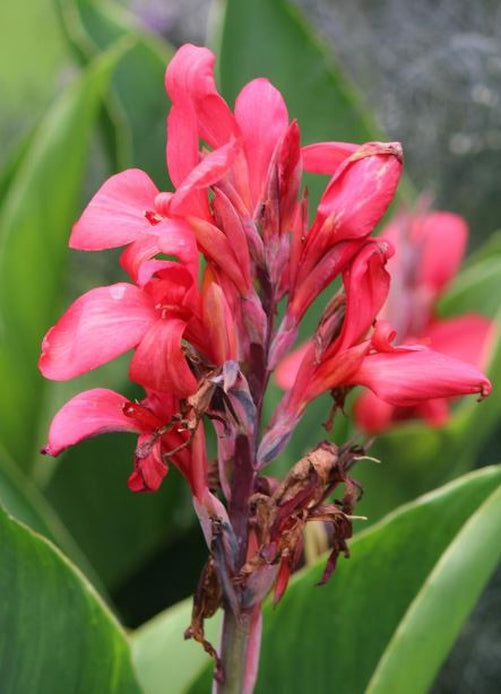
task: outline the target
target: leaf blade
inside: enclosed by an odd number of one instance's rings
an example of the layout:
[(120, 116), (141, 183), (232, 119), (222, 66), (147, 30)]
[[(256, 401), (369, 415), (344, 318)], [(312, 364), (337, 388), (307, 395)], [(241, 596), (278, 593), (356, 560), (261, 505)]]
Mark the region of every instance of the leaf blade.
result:
[(2, 691), (8, 694), (21, 691), (50, 691), (54, 693), (72, 691), (135, 694), (140, 692), (130, 660), (129, 648), (123, 631), (89, 583), (51, 543), (8, 516), (0, 509), (0, 553), (2, 557), (0, 576), (0, 586), (3, 595), (9, 595), (9, 600), (2, 600), (0, 607), (0, 670), (2, 674)]

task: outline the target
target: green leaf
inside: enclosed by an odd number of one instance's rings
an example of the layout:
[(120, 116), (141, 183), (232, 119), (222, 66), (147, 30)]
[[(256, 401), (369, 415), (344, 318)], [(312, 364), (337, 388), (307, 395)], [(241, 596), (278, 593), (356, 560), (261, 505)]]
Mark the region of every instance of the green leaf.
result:
[[(323, 588), (314, 587), (321, 575), (324, 562), (299, 574), (277, 608), (266, 610), (264, 638), (257, 692), (286, 691), (290, 693), (309, 691), (355, 694), (364, 691), (380, 662), (389, 657), (396, 635), (403, 631), (411, 644), (413, 662), (402, 663), (401, 674), (405, 681), (404, 687), (386, 688), (386, 692), (424, 692), (419, 683), (431, 681), (499, 558), (501, 548), (496, 532), (487, 529), (489, 522), (500, 522), (499, 487), (501, 480), (501, 467), (490, 467), (468, 475), (401, 508), (350, 542), (351, 559), (341, 561), (330, 582)], [(428, 612), (430, 638), (424, 638), (417, 630), (412, 634), (404, 630), (416, 600), (433, 600), (434, 608)], [(456, 598), (463, 585), (465, 590), (460, 609)], [(459, 608), (453, 619), (447, 603), (452, 590), (451, 609)], [(426, 660), (429, 647), (436, 649), (437, 657)], [(472, 550), (474, 544), (484, 545), (483, 549)], [(417, 680), (416, 667), (422, 670)]]
[[(185, 642), (183, 635), (191, 620), (192, 599), (183, 601), (163, 612), (135, 632), (131, 638), (133, 659), (139, 679), (145, 694), (165, 694), (167, 681), (169, 694), (183, 693), (208, 662), (209, 658), (200, 645), (191, 640)], [(221, 612), (206, 622), (206, 637), (212, 644), (217, 644), (221, 622)]]
[(490, 575), (494, 571), (501, 556), (501, 546), (499, 542), (499, 529), (501, 522), (501, 488), (497, 488), (469, 519), (443, 554), (405, 614), (380, 660), (367, 689), (372, 694), (384, 693), (392, 691), (426, 692), (453, 644), (465, 620), (475, 603)]
[(103, 57), (75, 82), (54, 106), (40, 125), (9, 187), (0, 218), (0, 380), (2, 387), (0, 398), (0, 439), (12, 457), (23, 466), (30, 466), (38, 418), (41, 407), (42, 381), (36, 366), (41, 338), (55, 317), (61, 289), (67, 237), (78, 206), (90, 139), (100, 98), (112, 71), (124, 50), (123, 46)]
[[(489, 467), (467, 475), (397, 510), (350, 542), (350, 560), (340, 559), (335, 573), (326, 587), (316, 587), (324, 569), (325, 559), (295, 575), (279, 607), (265, 606), (261, 662), (256, 694), (280, 691), (291, 693), (309, 691), (354, 694), (364, 691), (376, 668), (393, 646), (395, 636), (413, 613), (414, 601), (434, 601), (434, 609), (427, 608), (438, 657), (425, 660), (421, 653), (430, 646), (416, 628), (424, 625), (417, 620), (411, 648), (405, 640), (406, 651), (422, 669), (421, 680), (431, 681), (501, 554), (496, 531), (499, 523), (501, 467)], [(185, 602), (155, 618), (133, 636), (134, 658), (139, 677), (148, 694), (160, 694), (162, 684), (171, 676), (172, 660), (165, 655), (172, 652), (175, 660), (181, 648), (178, 635), (189, 618), (190, 605)], [(210, 673), (209, 661), (205, 656), (205, 670), (188, 690), (193, 694), (209, 691)], [(169, 690), (174, 694), (186, 690), (187, 678)], [(385, 691), (415, 691), (410, 677), (403, 687)], [(451, 601), (451, 615), (446, 604), (450, 589), (454, 595)], [(204, 663), (200, 657), (194, 661), (194, 670)], [(458, 602), (462, 585), (464, 589), (464, 602)], [(473, 546), (486, 543), (482, 549)]]
[(469, 264), (466, 269), (458, 274), (449, 290), (440, 302), (438, 308), (441, 315), (459, 315), (468, 311), (478, 312), (493, 318), (499, 310), (499, 301), (498, 290), (501, 278), (501, 253), (493, 253), (493, 254), (480, 257), (477, 262)]
[(140, 691), (132, 667), (129, 648), (125, 635), (118, 624), (89, 583), (52, 544), (8, 516), (0, 509), (0, 591), (4, 597), (0, 605), (0, 669), (3, 694), (23, 692), (50, 692), (55, 694), (71, 692), (132, 694)]
[(167, 63), (172, 55), (172, 49), (166, 42), (139, 28), (137, 22), (121, 7), (115, 3), (92, 0), (57, 0), (57, 6), (65, 34), (79, 63), (85, 66), (91, 58), (114, 43), (119, 37), (128, 36), (134, 37), (134, 46), (121, 63), (112, 80), (112, 98), (107, 101), (106, 117), (103, 123), (108, 142), (114, 153), (114, 165), (117, 169), (132, 166), (143, 168), (163, 189), (169, 187), (165, 159), (165, 119), (169, 106), (164, 86), (164, 75)]

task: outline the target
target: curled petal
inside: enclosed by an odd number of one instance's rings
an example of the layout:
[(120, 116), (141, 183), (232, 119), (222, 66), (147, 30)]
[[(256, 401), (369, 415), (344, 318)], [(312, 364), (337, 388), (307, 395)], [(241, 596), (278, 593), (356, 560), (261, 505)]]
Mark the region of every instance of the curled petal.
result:
[(399, 350), (389, 353), (373, 354), (366, 356), (358, 370), (348, 379), (351, 385), (361, 384), (369, 388), (379, 397), (389, 403), (398, 406), (414, 406), (425, 400), (479, 393), (481, 397), (486, 397), (491, 392), (492, 386), (484, 374), (474, 366), (432, 350)]
[(194, 278), (198, 278), (198, 267), (199, 263), (195, 237), (191, 228), (186, 222), (176, 219), (165, 219), (150, 229), (150, 233), (137, 240), (126, 248), (121, 255), (120, 264), (135, 282), (144, 285), (149, 279), (148, 273), (144, 273), (141, 269), (143, 264), (160, 253), (178, 258), (188, 269)]
[(334, 343), (329, 353), (334, 349), (338, 351), (350, 347), (363, 338), (371, 326), (384, 303), (388, 294), (390, 283), (390, 276), (385, 267), (387, 259), (391, 256), (392, 250), (386, 242), (381, 241), (367, 243), (344, 273), (343, 281), (346, 293), (346, 313), (342, 331), (338, 342)]
[(202, 307), (204, 324), (207, 331), (206, 340), (211, 349), (211, 354), (218, 365), (237, 358), (237, 346), (236, 325), (229, 306), (222, 289), (216, 282), (210, 281), (205, 283), (202, 293)]
[(302, 148), (303, 168), (309, 172), (319, 174), (333, 175), (340, 164), (358, 149), (361, 145), (345, 142), (322, 142), (309, 145)]
[(208, 187), (221, 179), (231, 166), (235, 159), (238, 149), (238, 143), (234, 138), (229, 142), (205, 156), (202, 160), (188, 175), (179, 186), (171, 200), (170, 207), (171, 214), (184, 215), (195, 215), (204, 218), (210, 218), (206, 198), (205, 191)]
[(226, 237), (220, 229), (206, 221), (201, 219), (191, 218), (190, 222), (195, 234), (198, 243), (204, 254), (232, 280), (242, 295), (246, 295), (250, 289), (250, 278), (247, 277), (246, 268), (242, 268), (238, 258), (237, 260), (238, 249), (232, 249)]
[(149, 329), (144, 336), (135, 352), (131, 361), (129, 374), (132, 380), (150, 389), (165, 392), (171, 392), (181, 397), (186, 397), (194, 392), (197, 387), (197, 382), (188, 365), (182, 349), (181, 341), (186, 327), (186, 321), (176, 317), (168, 317), (156, 321)]
[(402, 170), (402, 150), (399, 143), (368, 143), (362, 146), (339, 166), (324, 193), (320, 202), (316, 216), (306, 242), (303, 261), (304, 272), (308, 273), (329, 248), (339, 241), (366, 237), (374, 228), (380, 220), (394, 196)]
[(158, 438), (153, 441), (150, 435), (139, 436), (134, 465), (134, 470), (128, 480), (128, 485), (131, 490), (135, 492), (148, 491), (156, 491), (160, 486), (163, 479), (166, 475), (168, 471), (168, 465), (162, 460), (161, 453), (161, 442)]
[(156, 320), (157, 314), (148, 296), (135, 286), (125, 283), (119, 283), (114, 285), (93, 289), (76, 300), (44, 337), (39, 364), (39, 368), (45, 377), (55, 380), (66, 380), (91, 370), (115, 358), (138, 344), (147, 330)]
[(185, 44), (178, 50), (168, 66), (166, 73), (165, 83), (167, 91), (174, 105), (186, 103), (187, 98), (191, 100), (196, 114), (199, 134), (209, 145), (216, 148), (226, 143), (232, 135), (236, 135), (238, 131), (233, 114), (224, 100), (217, 91), (214, 79), (214, 68), (215, 56), (206, 48), (198, 47), (191, 44)]
[(98, 250), (119, 247), (138, 239), (153, 228), (144, 213), (155, 210), (155, 198), (159, 191), (147, 174), (138, 169), (128, 169), (108, 179), (94, 196), (73, 228), (69, 243), (71, 248), (83, 250)]
[(103, 433), (118, 431), (141, 432), (136, 420), (126, 415), (123, 410), (129, 401), (123, 396), (109, 389), (96, 388), (78, 394), (64, 405), (53, 418), (49, 431), (48, 442), (42, 452), (54, 456), (58, 455), (67, 448), (87, 438), (93, 437)]
[(286, 105), (280, 92), (265, 78), (260, 78), (250, 81), (242, 90), (235, 101), (235, 117), (242, 136), (244, 149), (249, 171), (251, 197), (254, 207), (260, 199), (263, 193), (271, 160), (277, 145), (288, 127), (288, 114)]

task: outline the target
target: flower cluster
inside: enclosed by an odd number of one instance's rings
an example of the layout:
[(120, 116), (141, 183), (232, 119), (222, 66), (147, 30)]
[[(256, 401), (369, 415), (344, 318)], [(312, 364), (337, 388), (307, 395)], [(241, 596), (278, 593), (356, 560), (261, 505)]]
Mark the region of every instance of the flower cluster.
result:
[[(388, 317), (377, 319), (391, 289), (388, 262), (394, 252), (390, 238), (369, 238), (394, 196), (402, 170), (402, 152), (399, 143), (320, 143), (301, 146), (298, 122), (290, 119), (282, 95), (265, 79), (254, 79), (240, 91), (233, 112), (216, 89), (213, 74), (214, 57), (208, 49), (185, 45), (177, 51), (166, 72), (166, 89), (173, 105), (167, 120), (167, 165), (174, 192), (159, 191), (147, 174), (134, 168), (113, 176), (97, 191), (71, 232), (70, 246), (81, 251), (125, 247), (119, 261), (129, 280), (91, 290), (72, 304), (44, 339), (39, 368), (46, 377), (57, 380), (71, 379), (132, 349), (129, 378), (144, 388), (146, 398), (136, 403), (108, 389), (98, 388), (78, 394), (54, 416), (45, 452), (55, 455), (84, 438), (109, 431), (131, 431), (139, 434), (129, 486), (133, 491), (157, 490), (171, 463), (186, 477), (210, 551), (189, 632), (215, 655), (203, 634), (203, 619), (218, 606), (251, 623), (252, 643), (258, 641), (260, 602), (274, 583), (277, 599), (284, 591), (290, 573), (301, 556), (304, 525), (310, 520), (325, 520), (334, 530), (332, 568), (351, 531), (350, 515), (356, 499), (356, 485), (347, 473), (360, 451), (325, 442), (299, 462), (282, 482), (260, 475), (260, 470), (282, 452), (309, 402), (329, 390), (338, 404), (353, 385), (362, 384), (393, 407), (420, 405), (434, 399), (469, 393), (489, 394), (490, 383), (476, 367), (427, 348), (420, 340), (395, 343)], [(289, 390), (261, 434), (261, 411), (269, 376), (294, 344), (302, 318), (312, 303), (338, 277), (344, 286), (327, 304), (314, 335), (302, 351)], [(301, 186), (303, 171), (331, 176), (310, 222), (307, 193)], [(203, 421), (210, 421), (218, 437), (218, 460), (208, 464)], [(345, 484), (343, 502), (328, 502), (333, 489)], [(275, 324), (279, 310), (284, 314), (279, 326)]]

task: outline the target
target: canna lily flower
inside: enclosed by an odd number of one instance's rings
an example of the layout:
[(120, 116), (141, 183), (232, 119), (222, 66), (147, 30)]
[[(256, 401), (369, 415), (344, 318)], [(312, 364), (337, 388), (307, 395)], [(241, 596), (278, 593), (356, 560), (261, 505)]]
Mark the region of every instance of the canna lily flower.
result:
[(197, 379), (188, 363), (183, 340), (188, 340), (205, 358), (208, 366), (218, 365), (237, 356), (237, 339), (230, 309), (220, 288), (206, 272), (205, 290), (201, 296), (189, 270), (179, 263), (163, 261), (143, 287), (125, 283), (92, 289), (74, 302), (56, 324), (48, 332), (43, 341), (39, 367), (43, 375), (54, 380), (68, 380), (95, 368), (134, 348), (129, 373), (131, 379), (146, 388), (184, 398), (192, 394), (197, 390)]
[[(386, 320), (375, 320), (387, 298), (390, 285), (390, 276), (385, 266), (393, 253), (386, 241), (367, 243), (344, 274), (345, 299), (339, 297), (326, 311), (319, 329), (313, 339), (281, 363), (276, 373), (278, 385), (290, 389), (283, 399), (261, 444), (259, 459), (264, 464), (270, 461), (283, 449), (309, 401), (331, 389), (336, 403), (342, 404), (347, 390), (355, 385), (363, 385), (369, 388), (375, 396), (391, 407), (418, 407), (436, 399), (478, 393), (483, 398), (491, 392), (491, 383), (477, 367), (428, 347), (416, 341), (394, 346), (396, 332)], [(372, 334), (367, 335), (372, 325)]]
[(303, 214), (298, 220), (293, 232), (289, 273), (289, 298), (284, 319), (272, 346), (269, 367), (273, 369), (295, 340), (299, 323), (309, 306), (330, 283), (347, 268), (350, 262), (364, 246), (367, 237), (373, 230), (384, 214), (395, 193), (402, 171), (402, 151), (399, 143), (383, 143), (371, 142), (359, 147), (345, 143), (321, 143), (303, 148), (306, 163), (305, 168), (320, 173), (331, 173), (332, 177), (322, 197), (311, 227), (306, 229), (307, 215)]
[[(134, 470), (127, 482), (132, 491), (156, 491), (168, 471), (167, 459), (172, 460), (186, 478), (194, 496), (201, 498), (207, 487), (207, 468), (204, 445), (187, 447), (189, 432), (171, 423), (178, 406), (172, 396), (152, 392), (140, 403), (136, 403), (113, 391), (101, 388), (96, 388), (79, 394), (66, 403), (55, 416), (51, 424), (47, 444), (42, 452), (56, 456), (69, 447), (87, 438), (110, 432), (124, 431), (139, 434), (138, 443), (136, 448)], [(202, 436), (202, 428), (198, 436)]]
[[(422, 214), (402, 214), (383, 231), (382, 237), (390, 241), (396, 250), (388, 265), (392, 278), (390, 292), (380, 315), (382, 319), (389, 321), (395, 327), (395, 343), (404, 346), (411, 343), (421, 343), (438, 353), (481, 369), (485, 367), (493, 334), (493, 322), (480, 315), (472, 313), (445, 319), (436, 315), (435, 306), (457, 272), (465, 252), (467, 237), (467, 225), (460, 216), (446, 212), (433, 212)], [(411, 398), (406, 403), (404, 399), (388, 400), (386, 390), (375, 393), (374, 389), (363, 393), (355, 402), (354, 413), (358, 425), (367, 432), (376, 433), (385, 430), (399, 421), (414, 418), (422, 419), (432, 426), (442, 426), (449, 419), (450, 397), (463, 393), (443, 393), (434, 398), (417, 402)], [(384, 367), (374, 362), (373, 374), (367, 376), (372, 383), (375, 377), (383, 378)], [(449, 362), (443, 359), (443, 369), (447, 372)], [(378, 376), (375, 368), (380, 369)]]
[[(329, 390), (337, 407), (355, 384), (363, 384), (392, 407), (412, 406), (463, 393), (489, 394), (491, 384), (477, 368), (427, 347), (417, 332), (414, 340), (400, 342), (386, 316), (380, 314), (390, 291), (391, 240), (368, 238), (393, 198), (402, 171), (402, 152), (399, 143), (319, 143), (302, 146), (298, 122), (291, 120), (280, 92), (263, 77), (244, 85), (232, 110), (217, 90), (214, 78), (214, 55), (206, 49), (186, 44), (178, 50), (166, 70), (165, 85), (173, 106), (167, 120), (167, 167), (174, 191), (160, 191), (146, 173), (133, 168), (113, 176), (101, 186), (73, 228), (69, 245), (81, 251), (124, 247), (119, 262), (131, 281), (93, 289), (77, 299), (44, 338), (39, 367), (45, 376), (59, 381), (75, 377), (132, 349), (129, 377), (144, 388), (147, 396), (139, 403), (101, 387), (74, 396), (54, 417), (44, 452), (54, 456), (85, 438), (109, 431), (128, 431), (139, 435), (129, 487), (134, 491), (155, 491), (173, 463), (186, 478), (209, 552), (196, 595), (191, 625), (184, 635), (196, 639), (215, 660), (215, 679), (221, 683), (229, 669), (230, 688), (250, 692), (257, 673), (262, 601), (274, 585), (275, 599), (281, 599), (302, 552), (306, 523), (320, 520), (331, 525), (333, 548), (322, 581), (327, 580), (341, 552), (347, 556), (353, 509), (360, 493), (349, 472), (360, 455), (360, 447), (322, 443), (295, 464), (282, 481), (260, 475), (260, 469), (282, 451), (309, 402)], [(345, 290), (334, 297), (325, 310), (317, 330), (302, 351), (279, 365), (278, 380), (290, 388), (261, 436), (264, 397), (271, 372), (293, 342), (303, 315), (317, 296), (339, 275)], [(303, 170), (331, 176), (310, 225), (307, 194), (300, 191)], [(221, 605), (225, 612), (221, 658), (204, 636), (204, 623)], [(203, 424), (209, 420), (217, 438), (217, 458), (208, 467)], [(444, 280), (439, 268), (427, 269), (426, 282), (436, 287)], [(236, 662), (230, 639), (239, 632), (241, 663)], [(328, 501), (338, 484), (346, 486), (342, 502)], [(284, 298), (285, 316), (279, 329), (275, 325), (277, 307)], [(417, 304), (416, 320), (433, 302), (429, 297)]]

